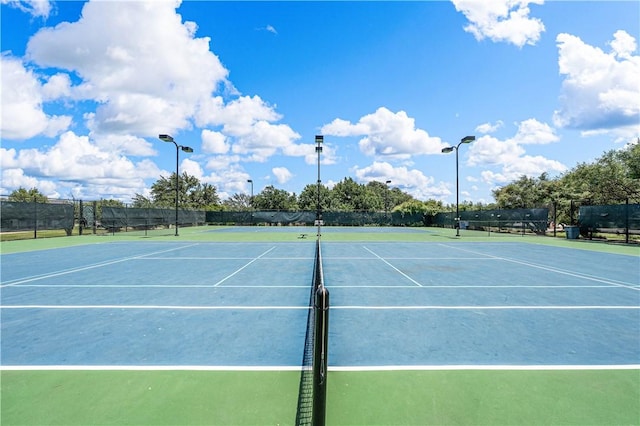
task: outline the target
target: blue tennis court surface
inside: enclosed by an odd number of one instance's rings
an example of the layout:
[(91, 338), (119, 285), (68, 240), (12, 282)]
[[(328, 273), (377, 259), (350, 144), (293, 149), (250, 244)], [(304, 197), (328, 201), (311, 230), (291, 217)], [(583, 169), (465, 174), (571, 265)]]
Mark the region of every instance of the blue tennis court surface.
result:
[[(486, 366), (640, 366), (640, 257), (515, 242), (453, 242), (447, 243), (323, 242), (324, 278), (331, 295), (329, 364), (332, 368)], [(288, 243), (113, 242), (43, 251), (2, 255), (2, 342), (1, 361), (2, 367), (56, 366), (194, 366), (229, 368), (300, 368), (312, 275), (315, 237)]]

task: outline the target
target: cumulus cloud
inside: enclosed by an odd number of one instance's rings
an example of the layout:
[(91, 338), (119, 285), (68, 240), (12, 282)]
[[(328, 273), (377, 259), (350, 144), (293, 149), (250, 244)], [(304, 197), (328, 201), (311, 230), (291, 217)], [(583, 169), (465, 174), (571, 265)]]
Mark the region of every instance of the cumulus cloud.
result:
[(202, 149), (204, 153), (219, 154), (226, 154), (229, 150), (229, 145), (226, 140), (226, 136), (219, 132), (204, 129), (201, 133), (202, 145)]
[(469, 146), (468, 155), (468, 165), (500, 168), (499, 172), (491, 170), (484, 170), (481, 174), (482, 180), (491, 184), (508, 182), (517, 179), (523, 175), (530, 176), (538, 176), (544, 172), (553, 174), (564, 172), (567, 168), (563, 163), (540, 156), (526, 155), (526, 151), (523, 145), (538, 145), (556, 142), (560, 139), (548, 124), (539, 122), (533, 118), (519, 122), (516, 134), (511, 138), (501, 140), (489, 135), (482, 136)]
[(226, 79), (228, 72), (209, 48), (209, 38), (195, 38), (197, 27), (193, 22), (183, 22), (175, 10), (181, 2), (175, 1), (90, 2), (83, 5), (82, 16), (77, 22), (60, 24), (54, 28), (43, 28), (31, 38), (27, 46), (26, 58), (40, 66), (69, 70), (81, 78), (81, 83), (71, 88), (72, 95), (79, 99), (97, 100), (100, 104), (88, 124), (95, 133), (131, 133), (150, 137), (161, 131), (171, 132), (189, 126), (189, 121), (199, 105), (209, 98), (219, 84)]
[(412, 195), (417, 199), (444, 199), (452, 193), (444, 182), (435, 183), (434, 178), (425, 176), (420, 170), (412, 169), (403, 166), (395, 167), (389, 163), (377, 161), (369, 166), (361, 168), (357, 167), (354, 168), (354, 173), (358, 180), (363, 182), (392, 180), (392, 186), (402, 188), (402, 190)]
[(44, 97), (50, 98), (60, 94), (65, 89), (54, 89), (54, 86), (60, 86), (62, 77), (51, 80), (43, 87), (35, 73), (26, 68), (19, 59), (3, 54), (0, 58), (2, 105), (1, 114), (2, 118), (1, 127), (3, 139), (21, 140), (31, 138), (40, 135), (55, 136), (68, 129), (72, 121), (72, 117), (65, 115), (49, 115), (44, 112), (43, 107)]
[(488, 134), (496, 132), (496, 131), (502, 127), (504, 123), (500, 120), (499, 120), (495, 123), (485, 123), (480, 125), (476, 127), (476, 131), (484, 134)]
[(468, 32), (472, 33), (477, 40), (488, 38), (495, 42), (507, 42), (522, 48), (525, 44), (533, 45), (537, 43), (545, 29), (544, 25), (540, 19), (529, 16), (530, 12), (529, 4), (543, 4), (545, 0), (452, 0), (456, 10), (463, 13), (470, 23), (464, 29)]
[(558, 127), (578, 129), (588, 132), (607, 130), (611, 133), (631, 137), (637, 136), (640, 129), (640, 87), (637, 82), (640, 71), (640, 56), (632, 54), (637, 51), (636, 40), (624, 31), (617, 31), (614, 35), (614, 39), (609, 43), (610, 51), (605, 53), (601, 48), (589, 45), (576, 36), (568, 34), (559, 34), (556, 39), (559, 52), (558, 64), (560, 73), (564, 78), (560, 100), (561, 106), (554, 114), (554, 124)]
[(425, 130), (415, 128), (415, 120), (402, 111), (395, 113), (382, 106), (373, 113), (361, 117), (357, 123), (353, 124), (348, 121), (338, 118), (321, 128), (321, 134), (340, 137), (364, 136), (359, 142), (360, 150), (366, 155), (384, 157), (391, 159), (407, 160), (414, 155), (424, 155), (440, 153), (441, 149), (446, 146), (439, 137), (432, 137)]
[(272, 172), (276, 178), (279, 184), (283, 184), (289, 181), (293, 176), (293, 174), (285, 167), (274, 167), (273, 169), (272, 167)]
[(293, 152), (295, 143), (301, 136), (287, 125), (277, 123), (282, 117), (276, 112), (274, 108), (265, 102), (258, 96), (242, 96), (227, 103), (219, 95), (209, 99), (202, 105), (196, 117), (196, 123), (200, 126), (221, 126), (221, 132), (233, 138), (229, 141), (231, 151), (236, 154), (247, 155), (246, 160), (251, 161), (263, 162), (278, 152)]
[[(109, 194), (124, 193), (121, 189), (130, 186), (126, 193), (142, 192), (139, 177), (143, 175), (157, 180), (158, 167), (150, 167), (151, 161), (135, 163), (126, 156), (156, 156), (159, 152), (145, 138), (156, 138), (160, 132), (180, 137), (180, 131), (200, 127), (202, 146), (186, 143), (204, 154), (185, 163), (189, 169), (200, 173), (204, 182), (221, 182), (233, 174), (241, 175), (240, 161), (266, 162), (272, 155), (299, 156), (310, 162), (314, 145), (295, 143), (301, 136), (289, 126), (280, 122), (282, 118), (275, 108), (257, 96), (242, 96), (228, 79), (228, 71), (210, 49), (210, 38), (196, 36), (199, 27), (193, 22), (184, 21), (176, 11), (181, 0), (139, 0), (131, 2), (92, 1), (84, 4), (80, 18), (74, 22), (64, 22), (54, 27), (43, 27), (29, 39), (24, 58), (18, 59), (6, 54), (2, 56), (2, 139), (22, 140), (41, 135), (56, 137), (75, 125), (76, 144), (87, 153), (80, 159), (68, 151), (67, 162), (96, 160), (95, 179), (85, 182), (86, 187), (93, 185), (95, 195), (104, 193), (97, 184), (101, 174), (110, 176), (103, 189)], [(84, 176), (84, 169), (76, 167), (46, 167), (46, 156), (52, 156), (52, 164), (58, 164), (58, 153), (70, 137), (66, 132), (52, 149), (16, 151), (12, 156), (24, 169), (13, 169), (14, 176), (31, 174), (59, 180), (61, 188), (74, 176)], [(16, 7), (34, 10), (50, 2), (2, 0)], [(232, 174), (208, 175), (196, 166), (198, 160), (208, 169), (224, 164), (223, 170)], [(73, 116), (46, 114), (49, 106), (70, 111)], [(127, 176), (129, 165), (143, 166), (134, 180)], [(28, 157), (36, 162), (29, 167), (21, 159)], [(323, 160), (325, 164), (334, 161), (328, 154)], [(278, 33), (272, 25), (265, 30)], [(57, 70), (55, 75), (46, 75), (52, 69)], [(153, 175), (144, 174), (152, 168)]]
[[(79, 186), (81, 181), (85, 187), (88, 197), (94, 197), (96, 193), (126, 194), (130, 197), (133, 190), (141, 193), (145, 187), (144, 179), (158, 177), (160, 171), (154, 163), (146, 159), (136, 163), (113, 151), (101, 149), (86, 136), (79, 136), (69, 130), (61, 135), (56, 144), (48, 148), (36, 149), (8, 150), (1, 148), (3, 176), (26, 176), (37, 176), (40, 184), (48, 180), (52, 187), (51, 178), (66, 182), (68, 186)], [(12, 184), (3, 180), (2, 188), (15, 188)], [(101, 188), (99, 192), (90, 192), (97, 188)]]
[(529, 119), (519, 123), (519, 124), (517, 133), (513, 139), (519, 144), (545, 144), (557, 142), (559, 139), (554, 130), (548, 124), (539, 122), (535, 119)]

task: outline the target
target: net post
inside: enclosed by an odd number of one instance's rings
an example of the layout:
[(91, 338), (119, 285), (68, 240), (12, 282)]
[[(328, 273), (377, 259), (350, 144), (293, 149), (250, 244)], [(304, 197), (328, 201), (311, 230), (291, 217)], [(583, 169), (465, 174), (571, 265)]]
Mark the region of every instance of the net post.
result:
[(329, 291), (322, 284), (316, 291), (315, 303), (314, 307), (316, 320), (315, 327), (315, 340), (313, 362), (313, 381), (314, 395), (312, 417), (314, 426), (324, 426), (326, 414), (326, 400), (328, 364), (328, 337)]

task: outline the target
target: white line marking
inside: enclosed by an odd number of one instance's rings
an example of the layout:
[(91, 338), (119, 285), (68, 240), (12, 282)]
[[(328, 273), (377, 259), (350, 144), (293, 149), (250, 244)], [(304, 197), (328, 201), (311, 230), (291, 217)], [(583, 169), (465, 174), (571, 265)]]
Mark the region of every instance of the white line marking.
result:
[[(514, 305), (481, 306), (467, 305), (463, 306), (447, 305), (417, 306), (374, 306), (344, 305), (342, 306), (331, 306), (330, 310), (472, 310), (591, 310), (640, 310), (640, 306), (608, 305), (542, 305), (536, 306)], [(178, 305), (46, 305), (34, 304), (32, 305), (0, 305), (0, 309), (45, 309), (60, 310), (67, 309), (71, 310), (90, 309), (118, 309), (122, 310), (133, 309), (160, 310), (308, 310), (310, 306), (236, 306), (230, 305), (226, 306)]]
[[(514, 263), (561, 274), (592, 281), (600, 282), (614, 286), (626, 288), (638, 291), (640, 291), (640, 286), (631, 283), (619, 282), (586, 274), (572, 272), (558, 268), (538, 264), (509, 258), (486, 254), (486, 256), (500, 260)], [(472, 250), (464, 249), (459, 247), (455, 247), (444, 244), (439, 244), (445, 247), (454, 249), (479, 255), (483, 255), (483, 253), (476, 252)]]
[(488, 370), (492, 371), (496, 370), (507, 371), (539, 371), (584, 370), (636, 370), (640, 369), (640, 364), (631, 364), (627, 365), (415, 365), (397, 366), (393, 365), (385, 366), (329, 366), (330, 371), (356, 372), (361, 371), (453, 371), (462, 370), (481, 371)]
[[(21, 288), (33, 287), (40, 288), (90, 288), (95, 289), (106, 288), (125, 288), (129, 289), (144, 288), (160, 288), (183, 289), (214, 288), (214, 284), (204, 285), (186, 284), (182, 285), (178, 284), (168, 285), (137, 284), (131, 285), (124, 284), (120, 285), (112, 284), (26, 284), (18, 286)], [(277, 288), (301, 288), (308, 289), (311, 287), (307, 285), (233, 285), (235, 286), (219, 287), (225, 289), (248, 288), (262, 288), (266, 289)], [(611, 286), (602, 286), (607, 288), (611, 288)], [(414, 288), (414, 286), (409, 287)]]
[(74, 268), (46, 274), (39, 275), (15, 281), (11, 281), (7, 284), (0, 285), (0, 288), (19, 285), (25, 283), (74, 273), (102, 267), (137, 259), (156, 254), (168, 252), (198, 245), (197, 243), (187, 245), (159, 251), (147, 254), (127, 257), (98, 263), (81, 267)]
[(12, 365), (8, 366), (0, 366), (0, 370), (11, 371), (302, 371), (302, 366), (218, 366), (196, 365), (161, 365), (157, 366), (135, 365), (57, 365)]
[(331, 310), (343, 309), (356, 310), (609, 310), (640, 310), (640, 306), (608, 305), (567, 305), (559, 306), (549, 305), (531, 306), (521, 305), (475, 306), (471, 305), (465, 306), (376, 306), (360, 306), (354, 305), (346, 306), (330, 306)]
[[(329, 371), (350, 372), (373, 371), (479, 371), (551, 371), (574, 370), (640, 370), (640, 364), (624, 364), (620, 365), (396, 365), (368, 366), (328, 366)], [(301, 371), (305, 367), (297, 366), (220, 366), (198, 365), (80, 365), (5, 365), (0, 367), (0, 371), (242, 371)]]
[(43, 309), (62, 310), (66, 309), (70, 310), (93, 309), (117, 309), (124, 310), (133, 309), (156, 310), (309, 310), (310, 306), (206, 306), (162, 305), (37, 305), (0, 305), (0, 309)]
[(378, 255), (368, 248), (364, 246), (363, 247), (364, 249), (368, 251), (372, 254), (377, 258), (389, 266), (397, 272), (415, 284), (420, 287), (424, 287), (420, 283), (416, 281), (400, 270)]
[(249, 266), (250, 265), (264, 256), (276, 248), (275, 246), (274, 246), (269, 249), (257, 257), (253, 259), (237, 270), (216, 283), (213, 287), (217, 287), (225, 281), (236, 275), (238, 273)]

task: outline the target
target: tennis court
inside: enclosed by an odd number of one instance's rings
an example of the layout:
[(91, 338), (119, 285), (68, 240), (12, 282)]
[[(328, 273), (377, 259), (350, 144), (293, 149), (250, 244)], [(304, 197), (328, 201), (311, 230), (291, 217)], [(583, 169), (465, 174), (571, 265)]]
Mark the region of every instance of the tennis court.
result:
[[(456, 239), (451, 230), (408, 228), (322, 228), (324, 282), (330, 293), (327, 424), (638, 424), (640, 420), (640, 249), (623, 247), (529, 236), (486, 236), (469, 232)], [(2, 312), (2, 424), (294, 424), (314, 259), (316, 229), (299, 227), (184, 228), (180, 236), (76, 237), (3, 244), (1, 298)]]

